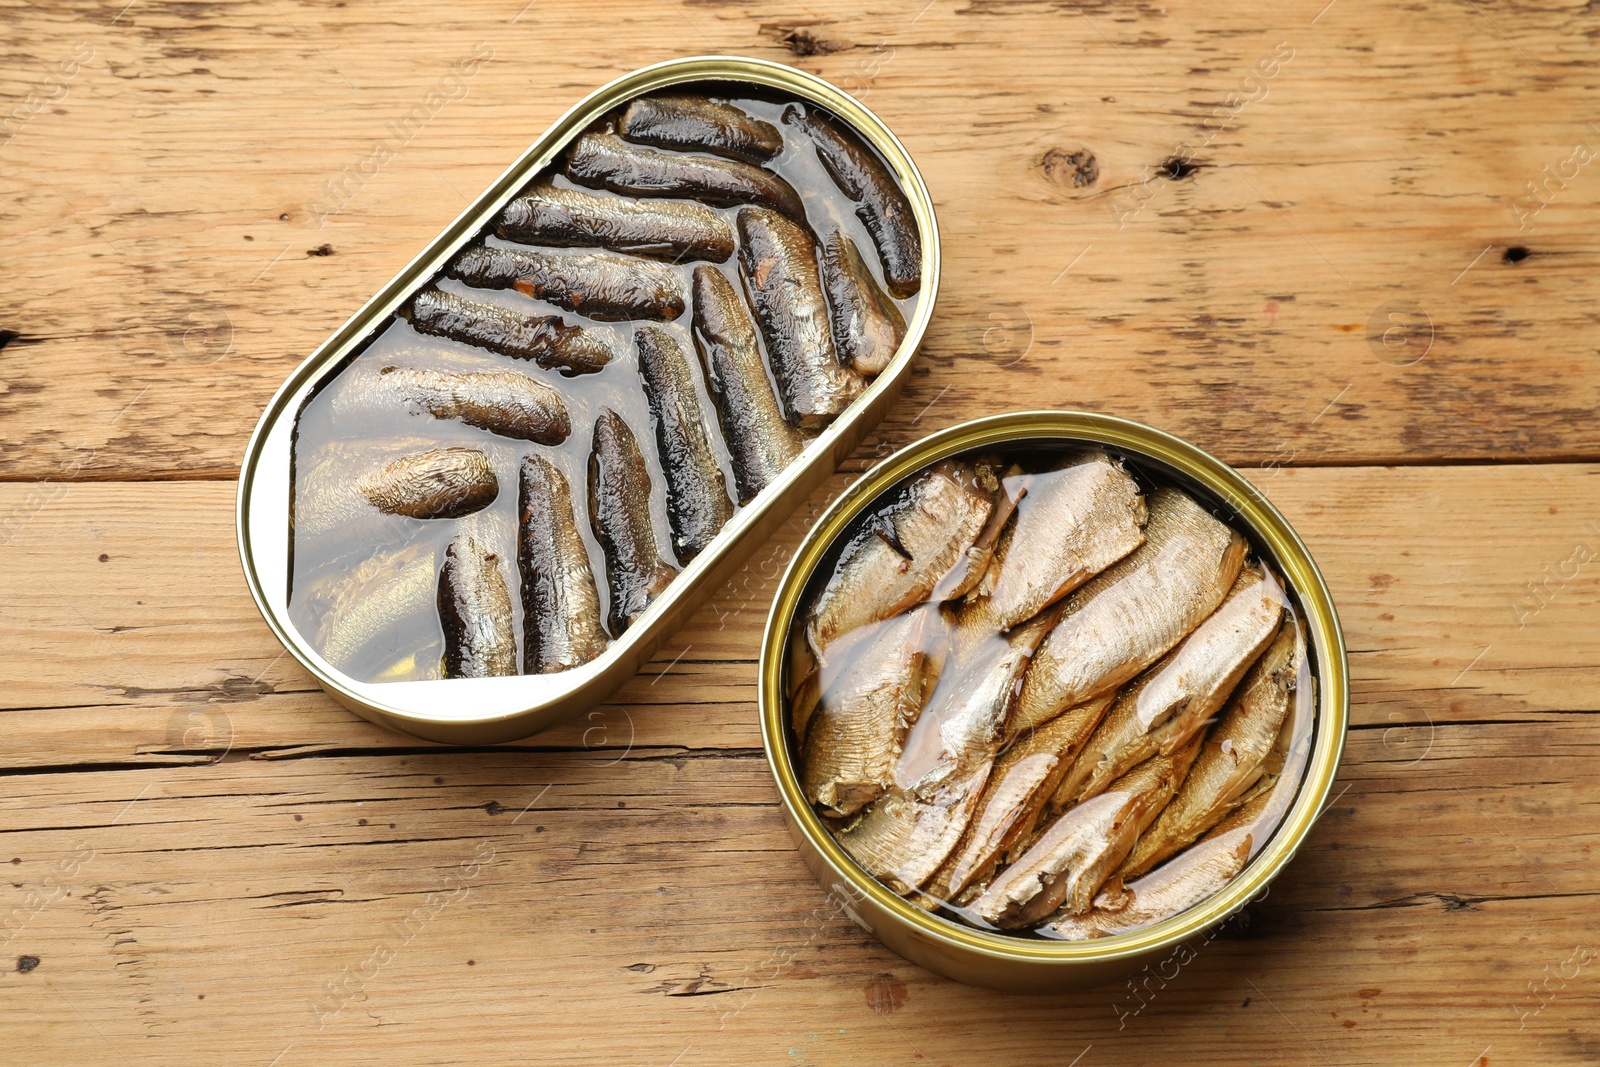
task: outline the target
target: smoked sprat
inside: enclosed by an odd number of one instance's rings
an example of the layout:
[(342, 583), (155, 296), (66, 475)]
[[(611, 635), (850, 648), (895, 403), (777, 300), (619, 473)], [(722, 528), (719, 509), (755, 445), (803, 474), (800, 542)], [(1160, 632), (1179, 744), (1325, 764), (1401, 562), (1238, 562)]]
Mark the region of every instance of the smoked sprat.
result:
[[(298, 628), (333, 666), (361, 682), (573, 672), (601, 657), (717, 538), (900, 354), (917, 302), (921, 234), (892, 170), (850, 125), (808, 101), (719, 81), (648, 92), (594, 117), (394, 306), (393, 318), (305, 401), (296, 420), (290, 611)], [(900, 686), (820, 709), (818, 723), (848, 735), (869, 717), (918, 709), (938, 661), (918, 658)], [(948, 581), (941, 595), (960, 597), (972, 565), (962, 545), (930, 541), (908, 515), (900, 540), (931, 558), (898, 581), (913, 600), (921, 584)], [(970, 494), (956, 541), (988, 521), (995, 471), (971, 464), (939, 483), (940, 494)], [(838, 770), (834, 797), (841, 814), (881, 790), (887, 753)]]

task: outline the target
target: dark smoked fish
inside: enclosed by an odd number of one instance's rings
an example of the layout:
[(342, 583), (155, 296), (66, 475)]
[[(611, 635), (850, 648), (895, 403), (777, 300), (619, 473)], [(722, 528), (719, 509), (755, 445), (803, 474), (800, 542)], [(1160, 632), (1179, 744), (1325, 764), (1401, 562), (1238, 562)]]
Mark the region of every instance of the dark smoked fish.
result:
[(604, 407), (596, 421), (588, 471), (588, 499), (591, 524), (605, 554), (610, 592), (609, 624), (613, 636), (620, 637), (658, 595), (666, 589), (678, 571), (659, 556), (650, 509), (650, 475), (633, 433), (618, 413)]
[(571, 433), (570, 417), (558, 393), (543, 383), (517, 372), (452, 372), (421, 368), (387, 366), (372, 374), (360, 377), (334, 401), (333, 411), (369, 411), (375, 408), (391, 407), (444, 419), (454, 419), (501, 436), (549, 445), (559, 444)]
[(696, 266), (693, 277), (693, 336), (717, 410), (724, 437), (732, 458), (739, 503), (748, 503), (804, 449), (805, 443), (799, 432), (785, 420), (762, 358), (754, 325), (744, 303), (722, 272), (710, 265)]
[(678, 562), (686, 564), (703, 549), (734, 513), (722, 469), (714, 455), (689, 364), (681, 345), (674, 336), (659, 326), (640, 326), (635, 334), (641, 376), (647, 396), (667, 488), (668, 517)]
[(448, 275), (476, 288), (513, 289), (598, 321), (620, 321), (636, 319), (672, 320), (682, 314), (687, 300), (678, 274), (666, 265), (612, 252), (556, 253), (539, 250), (516, 250), (477, 244), (461, 253), (445, 270)]
[(887, 287), (894, 296), (904, 299), (920, 289), (922, 252), (919, 229), (909, 201), (890, 170), (869, 147), (843, 125), (816, 108), (793, 103), (784, 110), (783, 123), (804, 131), (815, 147), (817, 156), (841, 190), (858, 205), (856, 211), (878, 248)]
[(789, 183), (770, 171), (739, 161), (689, 156), (632, 144), (611, 133), (588, 133), (579, 138), (570, 151), (564, 174), (576, 184), (639, 197), (685, 198), (725, 207), (746, 204), (761, 205), (797, 219), (805, 218), (801, 197)]
[(620, 197), (604, 197), (577, 190), (541, 185), (509, 203), (498, 220), (496, 234), (503, 239), (530, 244), (564, 247), (594, 247), (676, 261), (689, 260), (727, 261), (734, 249), (733, 229), (705, 205), (685, 202), (643, 203)]
[(524, 617), (524, 672), (530, 674), (555, 672), (576, 668), (604, 652), (608, 642), (601, 618), (598, 593), (585, 544), (576, 525), (567, 478), (541, 455), (531, 454), (523, 458), (520, 475), (518, 559)]
[(544, 368), (558, 368), (567, 376), (598, 371), (612, 359), (611, 350), (602, 338), (584, 328), (567, 324), (561, 317), (525, 314), (492, 303), (470, 299), (429, 286), (417, 294), (403, 313), (416, 331), (479, 347), (514, 358), (530, 360)]
[(767, 162), (783, 150), (782, 135), (774, 125), (751, 116), (732, 104), (691, 94), (665, 94), (634, 99), (623, 111), (619, 124), (620, 133), (628, 141), (681, 151), (704, 151), (754, 164)]
[(896, 353), (905, 334), (905, 322), (898, 308), (877, 284), (854, 242), (837, 229), (824, 241), (822, 249), (822, 274), (827, 293), (833, 335), (840, 360), (858, 372), (868, 377), (880, 374)]
[(511, 602), (497, 556), (471, 535), (464, 534), (456, 538), (447, 549), (438, 582), (438, 611), (445, 639), (444, 676), (448, 678), (476, 678), (517, 674)]
[(760, 208), (745, 208), (738, 212), (741, 276), (767, 341), (767, 352), (782, 393), (788, 420), (804, 429), (822, 427), (842, 411), (865, 388), (862, 376), (840, 364), (832, 336), (829, 310), (824, 296), (814, 240), (803, 226), (775, 212)]
[(386, 513), (423, 519), (460, 517), (477, 511), (491, 503), (498, 495), (498, 483), (492, 467), (482, 450), (451, 446), (404, 455), (360, 476), (356, 482), (357, 490), (374, 506)]

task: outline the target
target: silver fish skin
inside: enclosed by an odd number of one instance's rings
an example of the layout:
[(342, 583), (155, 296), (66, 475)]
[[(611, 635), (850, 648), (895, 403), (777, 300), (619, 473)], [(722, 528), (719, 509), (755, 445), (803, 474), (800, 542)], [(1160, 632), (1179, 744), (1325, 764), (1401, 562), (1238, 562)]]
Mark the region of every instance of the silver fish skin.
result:
[(1014, 522), (1007, 536), (1006, 563), (995, 569), (993, 588), (989, 595), (990, 610), (1001, 628), (1007, 629), (1037, 614), (1141, 546), (1145, 540), (1144, 528), (1148, 517), (1144, 497), (1135, 481), (1118, 462), (1099, 452), (1072, 457), (1058, 470), (1018, 476), (1014, 494), (1021, 497)]
[(1112, 704), (1115, 693), (1106, 693), (1068, 710), (1045, 723), (1016, 737), (1008, 744), (997, 762), (996, 773), (1003, 771), (1011, 762), (1041, 753), (1056, 756), (1057, 763), (1041, 787), (1040, 801), (1023, 814), (1005, 845), (1005, 863), (1013, 862), (1034, 842), (1040, 822), (1051, 810), (1050, 800), (1076, 761), (1089, 738)]
[(1157, 756), (1136, 768), (1103, 793), (1067, 811), (1048, 827), (1028, 851), (997, 877), (970, 907), (981, 920), (1005, 930), (1031, 926), (1059, 911), (1070, 916), (1088, 911), (1097, 890), (1133, 847), (1136, 840), (1172, 796), (1192, 762), (1199, 745), (1194, 745), (1171, 756)]
[(785, 419), (762, 357), (754, 323), (746, 306), (722, 272), (702, 263), (693, 272), (693, 335), (733, 464), (739, 504), (748, 503), (781, 474), (788, 464), (805, 449), (805, 438)]
[(1281, 586), (1271, 574), (1254, 565), (1242, 570), (1224, 603), (1165, 658), (1121, 694), (1057, 794), (1054, 806), (1061, 808), (1094, 795), (1114, 779), (1159, 750), (1166, 752), (1187, 744), (1220, 709), (1279, 629), (1285, 600)]
[(374, 371), (357, 371), (331, 404), (334, 414), (364, 413), (376, 410), (400, 410), (463, 423), (504, 437), (550, 445), (560, 444), (571, 432), (570, 416), (559, 394), (547, 384), (518, 372), (460, 372), (388, 365)]
[(557, 187), (545, 182), (530, 189), (508, 204), (497, 221), (496, 233), (501, 239), (529, 244), (563, 247), (599, 248), (679, 262), (689, 260), (727, 261), (736, 247), (731, 227), (709, 208), (699, 203), (680, 201), (639, 202), (623, 197), (598, 195), (576, 189)]
[(1027, 676), (1008, 734), (1014, 735), (1129, 680), (1165, 654), (1218, 607), (1237, 578), (1248, 547), (1243, 538), (1179, 490), (1163, 487), (1150, 495), (1144, 544), (1077, 590), (1068, 600), (1064, 616), (1042, 645)]
[(611, 133), (593, 132), (580, 136), (569, 151), (565, 174), (574, 183), (633, 196), (696, 200), (722, 207), (753, 203), (799, 220), (805, 217), (803, 202), (794, 188), (777, 174), (746, 162), (686, 155), (631, 143)]
[(803, 728), (801, 784), (807, 799), (832, 815), (849, 816), (880, 797), (894, 783), (894, 772), (907, 732), (921, 713), (931, 680), (928, 658), (921, 646), (927, 613), (914, 611), (868, 628), (842, 667), (831, 667), (819, 681), (821, 698)]
[(679, 151), (704, 151), (754, 164), (766, 163), (783, 151), (783, 136), (772, 124), (753, 117), (731, 103), (690, 94), (654, 94), (630, 101), (618, 121), (618, 130), (626, 140)]
[(608, 642), (600, 611), (598, 591), (587, 550), (577, 526), (566, 476), (540, 454), (525, 455), (520, 468), (518, 562), (524, 617), (523, 665), (525, 674), (550, 673), (576, 668), (605, 652)]
[(965, 902), (981, 893), (969, 893), (969, 887), (984, 887), (1006, 849), (1023, 833), (1030, 816), (1048, 799), (1048, 785), (1060, 759), (1049, 752), (1035, 752), (995, 766), (967, 831), (957, 847), (936, 873), (927, 888), (927, 896), (933, 900)]
[(851, 237), (836, 229), (821, 244), (822, 274), (827, 296), (835, 345), (841, 361), (859, 373), (869, 378), (881, 373), (897, 353), (906, 331), (905, 321), (897, 306), (880, 288)]
[(995, 478), (988, 466), (968, 460), (944, 460), (913, 478), (900, 493), (844, 550), (829, 581), (815, 600), (807, 627), (807, 640), (818, 657), (834, 639), (861, 625), (890, 617), (929, 599), (951, 573), (965, 566), (968, 552), (982, 533), (994, 506)]
[(341, 671), (351, 672), (366, 654), (381, 642), (403, 642), (407, 629), (422, 629), (435, 603), (438, 571), (434, 550), (429, 546), (417, 545), (373, 556), (338, 578), (322, 584), (307, 597), (318, 624), (310, 627), (304, 619), (298, 623), (326, 661)]
[(1068, 940), (1086, 940), (1130, 932), (1178, 914), (1215, 895), (1237, 876), (1248, 861), (1253, 839), (1248, 829), (1239, 829), (1186, 851), (1144, 877), (1122, 888), (1111, 887), (1097, 897), (1092, 910), (1080, 916), (1065, 915), (1047, 923), (1037, 930), (1040, 935)]
[(445, 270), (448, 275), (474, 287), (486, 289), (512, 289), (597, 321), (622, 321), (636, 319), (672, 320), (686, 308), (686, 296), (680, 277), (672, 267), (633, 256), (609, 252), (555, 252), (545, 249), (511, 249), (487, 245), (474, 245), (460, 253)]
[(1048, 619), (997, 637), (951, 657), (941, 668), (939, 683), (925, 712), (912, 729), (894, 774), (897, 787), (914, 797), (950, 805), (949, 791), (972, 780), (980, 768), (994, 763), (1003, 731), (1022, 674), (1047, 627)]
[(445, 637), (444, 676), (448, 678), (477, 678), (517, 674), (516, 650), (511, 601), (497, 556), (471, 535), (459, 535), (447, 548), (438, 586), (439, 617)]
[(427, 450), (400, 456), (356, 478), (356, 488), (378, 511), (420, 519), (455, 518), (477, 511), (491, 503), (498, 496), (498, 482), (486, 455), (478, 448), (448, 447)]
[(864, 378), (839, 362), (821, 278), (814, 238), (804, 225), (771, 210), (745, 207), (738, 212), (736, 223), (740, 239), (739, 274), (765, 338), (767, 353), (789, 421), (802, 429), (820, 429), (841, 412), (865, 389)]
[(981, 767), (973, 778), (947, 791), (954, 801), (948, 805), (923, 801), (893, 790), (877, 800), (859, 821), (837, 835), (838, 843), (872, 876), (902, 896), (912, 893), (928, 882), (962, 837), (983, 792), (989, 768)]
[(668, 518), (678, 562), (684, 565), (700, 553), (734, 514), (722, 469), (711, 449), (710, 436), (688, 361), (676, 337), (662, 326), (641, 326), (634, 332), (641, 378), (647, 398), (667, 490)]
[(1228, 703), (1220, 721), (1209, 733), (1195, 763), (1178, 794), (1143, 836), (1119, 873), (1125, 882), (1141, 876), (1190, 844), (1226, 816), (1265, 773), (1265, 764), (1292, 706), (1298, 670), (1297, 658), (1303, 654), (1294, 625), (1284, 625), (1270, 647), (1258, 659)]

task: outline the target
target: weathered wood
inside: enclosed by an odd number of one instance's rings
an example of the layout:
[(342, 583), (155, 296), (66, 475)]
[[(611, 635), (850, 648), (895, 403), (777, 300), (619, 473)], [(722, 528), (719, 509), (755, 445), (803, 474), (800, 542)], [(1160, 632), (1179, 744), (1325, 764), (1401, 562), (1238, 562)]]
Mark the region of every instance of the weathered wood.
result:
[[(0, 244), (9, 289), (0, 317), (0, 504), (0, 1043), (18, 1064), (707, 1063), (1595, 1063), (1600, 937), (1595, 862), (1600, 517), (1594, 163), (1573, 168), (1574, 145), (1600, 145), (1586, 11), (1512, 4), (1384, 10), (1318, 0), (1299, 10), (948, 0), (769, 6), (535, 3), (353, 7), (277, 3), (36, 6), (0, 2)], [(1183, 967), (1074, 997), (1004, 997), (943, 981), (903, 961), (831, 910), (789, 843), (760, 747), (754, 683), (759, 627), (789, 553), (847, 474), (836, 476), (615, 700), (564, 727), (513, 745), (457, 751), (387, 733), (337, 707), (277, 645), (248, 600), (234, 547), (232, 477), (260, 407), (286, 374), (575, 99), (644, 62), (716, 50), (784, 59), (834, 80), (880, 112), (918, 160), (937, 201), (946, 252), (940, 306), (906, 399), (845, 468), (853, 472), (941, 425), (1021, 406), (1077, 406), (1136, 417), (1182, 434), (1239, 465), (1289, 516), (1322, 566), (1343, 616), (1354, 678), (1353, 723), (1334, 802), (1272, 890)], [(458, 88), (443, 77), (493, 47)]]
[[(895, 443), (960, 418), (1029, 402), (1107, 410), (1157, 422), (1245, 464), (1600, 457), (1600, 379), (1592, 373), (1598, 319), (1588, 295), (1600, 186), (1571, 156), (1575, 143), (1600, 144), (1582, 118), (1594, 89), (1588, 65), (1565, 59), (1584, 37), (1569, 11), (1440, 9), (1370, 19), (1348, 5), (1261, 17), (1240, 9), (1114, 9), (933, 1), (914, 20), (902, 4), (826, 5), (802, 19), (721, 7), (608, 6), (602, 23), (587, 4), (463, 8), (443, 27), (430, 7), (386, 8), (382, 22), (352, 8), (239, 4), (205, 17), (151, 2), (82, 19), (28, 10), (5, 21), (10, 50), (34, 58), (0, 72), (6, 95), (21, 98), (80, 41), (94, 52), (55, 100), (0, 146), (0, 241), (13, 281), (0, 329), (16, 334), (0, 364), (0, 472), (15, 479), (71, 475), (227, 477), (259, 410), (282, 377), (435, 233), (545, 126), (587, 90), (633, 65), (700, 51), (734, 51), (793, 61), (865, 96), (906, 142), (931, 184), (945, 233), (943, 296), (917, 379), (884, 434)], [(427, 105), (457, 60), (489, 57)], [(1548, 165), (1558, 178), (1515, 212)], [(427, 120), (396, 134), (400, 120), (421, 105)]]
[[(364, 724), (335, 706), (267, 631), (242, 585), (232, 522), (233, 483), (100, 484), (76, 486), (28, 517), (0, 555), (7, 656), (0, 663), (0, 729), (52, 740), (26, 751), (4, 746), (7, 766), (215, 759), (215, 744), (251, 752), (421, 744)], [(1589, 675), (1600, 667), (1600, 649), (1563, 636), (1583, 632), (1600, 608), (1600, 573), (1571, 561), (1586, 546), (1599, 555), (1600, 468), (1584, 465), (1482, 467), (1318, 468), (1253, 472), (1262, 488), (1296, 526), (1325, 573), (1341, 612), (1353, 668), (1356, 724), (1386, 728), (1395, 755), (1421, 751), (1431, 726), (1462, 721), (1547, 720), (1596, 707)], [(839, 474), (674, 638), (665, 643), (652, 667), (623, 689), (604, 713), (612, 724), (583, 720), (529, 742), (543, 746), (614, 745), (630, 719), (636, 744), (747, 748), (760, 745), (754, 713), (754, 667), (760, 631), (776, 581), (809, 522), (850, 479)], [(33, 487), (0, 484), (0, 516), (23, 510)], [(230, 741), (192, 745), (207, 733)]]

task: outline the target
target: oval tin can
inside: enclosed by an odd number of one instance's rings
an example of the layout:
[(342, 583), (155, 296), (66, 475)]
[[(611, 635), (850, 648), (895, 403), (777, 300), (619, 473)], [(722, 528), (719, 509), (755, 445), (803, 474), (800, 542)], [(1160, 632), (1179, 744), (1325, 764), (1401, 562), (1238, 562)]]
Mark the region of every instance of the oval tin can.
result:
[[(561, 117), (439, 236), (298, 367), (270, 401), (250, 441), (242, 467), (237, 504), (237, 531), (243, 569), (256, 604), (277, 637), (331, 695), (356, 713), (395, 730), (433, 741), (461, 744), (497, 743), (523, 737), (558, 724), (603, 701), (647, 663), (664, 637), (679, 628), (854, 449), (899, 394), (936, 302), (940, 258), (939, 237), (931, 197), (912, 159), (887, 126), (854, 98), (818, 77), (781, 64), (743, 57), (705, 56), (668, 61), (636, 70), (596, 90)], [(829, 425), (758, 498), (740, 510), (641, 617), (597, 659), (561, 673), (504, 677), (371, 683), (351, 679), (324, 660), (289, 620), (292, 460), (295, 415), (307, 397), (332, 375), (515, 196), (594, 120), (635, 96), (688, 83), (715, 83), (780, 92), (820, 105), (848, 124), (887, 161), (911, 203), (922, 242), (922, 289), (903, 341), (892, 360), (847, 411)]]
[[(1015, 992), (1048, 992), (1089, 988), (1123, 979), (1143, 967), (1186, 962), (1212, 929), (1257, 897), (1294, 854), (1319, 816), (1337, 772), (1348, 718), (1348, 663), (1331, 595), (1307, 549), (1281, 514), (1241, 474), (1197, 447), (1151, 427), (1104, 415), (1061, 411), (1029, 411), (982, 418), (938, 432), (895, 453), (860, 478), (825, 511), (796, 550), (776, 592), (760, 651), (759, 705), (764, 744), (786, 820), (803, 858), (837, 907), (894, 951), (934, 972), (966, 983)], [(1278, 568), (1304, 613), (1316, 689), (1315, 710), (1301, 783), (1271, 837), (1233, 881), (1204, 902), (1153, 925), (1114, 937), (1074, 942), (1033, 939), (980, 930), (931, 914), (885, 887), (858, 866), (831, 835), (800, 790), (785, 691), (786, 661), (791, 631), (814, 573), (855, 519), (909, 475), (956, 454), (1034, 447), (1102, 446), (1186, 484), (1229, 512)]]

